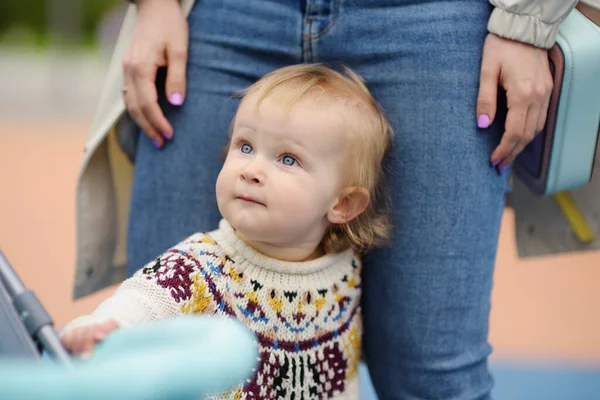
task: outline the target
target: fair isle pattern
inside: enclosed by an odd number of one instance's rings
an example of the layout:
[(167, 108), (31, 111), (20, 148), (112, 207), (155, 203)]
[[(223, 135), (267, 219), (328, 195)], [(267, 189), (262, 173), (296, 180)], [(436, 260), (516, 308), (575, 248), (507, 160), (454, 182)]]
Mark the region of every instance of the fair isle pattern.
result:
[[(143, 277), (168, 291), (171, 298), (185, 314), (204, 313), (234, 316), (256, 333), (259, 345), (260, 362), (254, 375), (241, 389), (232, 391), (217, 398), (238, 399), (292, 399), (296, 400), (329, 399), (345, 394), (349, 381), (357, 378), (362, 330), (360, 302), (360, 263), (350, 251), (336, 255), (332, 264), (303, 273), (291, 273), (252, 263), (238, 254), (230, 254), (213, 238), (216, 236), (227, 242), (239, 240), (230, 234), (216, 231), (210, 234), (195, 234), (176, 246), (142, 269), (134, 279)], [(269, 262), (276, 261), (262, 256)], [(305, 263), (286, 263), (300, 265)]]

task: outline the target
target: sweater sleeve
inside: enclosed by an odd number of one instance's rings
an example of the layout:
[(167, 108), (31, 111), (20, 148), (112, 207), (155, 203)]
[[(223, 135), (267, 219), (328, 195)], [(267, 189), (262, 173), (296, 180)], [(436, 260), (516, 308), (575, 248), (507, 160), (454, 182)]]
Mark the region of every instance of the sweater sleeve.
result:
[(73, 328), (102, 322), (108, 320), (113, 320), (124, 328), (132, 327), (143, 323), (165, 319), (192, 312), (196, 309), (189, 304), (194, 296), (194, 285), (201, 267), (200, 261), (190, 252), (185, 251), (183, 243), (166, 252), (135, 273), (132, 277), (123, 282), (111, 297), (102, 302), (92, 314), (78, 318), (73, 321), (64, 328), (62, 334)]

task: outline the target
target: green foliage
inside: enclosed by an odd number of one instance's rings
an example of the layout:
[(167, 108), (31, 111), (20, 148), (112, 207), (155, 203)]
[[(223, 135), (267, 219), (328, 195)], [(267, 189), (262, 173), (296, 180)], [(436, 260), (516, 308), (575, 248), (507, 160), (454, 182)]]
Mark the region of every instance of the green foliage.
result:
[(53, 9), (57, 16), (68, 16), (74, 11), (80, 10), (80, 22), (77, 29), (79, 36), (70, 40), (81, 43), (89, 42), (94, 36), (103, 16), (112, 8), (120, 2), (124, 2), (127, 0), (0, 0), (0, 37), (7, 35), (18, 38), (22, 38), (26, 41), (33, 41), (42, 46), (52, 34), (51, 20)]

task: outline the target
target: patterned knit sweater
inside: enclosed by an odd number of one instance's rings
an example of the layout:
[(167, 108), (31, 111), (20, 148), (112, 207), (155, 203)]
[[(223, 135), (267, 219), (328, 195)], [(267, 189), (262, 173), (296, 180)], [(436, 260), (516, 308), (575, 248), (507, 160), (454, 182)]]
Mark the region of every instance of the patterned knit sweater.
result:
[(141, 323), (169, 318), (177, 315), (201, 313), (231, 316), (240, 320), (256, 334), (259, 346), (260, 361), (253, 376), (236, 389), (212, 398), (225, 399), (359, 399), (358, 371), (362, 330), (360, 301), (361, 285), (359, 260), (351, 250), (325, 256), (307, 262), (286, 262), (269, 258), (255, 251), (238, 238), (228, 221), (222, 220), (218, 230), (208, 233), (196, 233), (148, 264), (120, 286), (112, 297), (106, 300), (89, 316), (82, 317), (69, 324), (63, 332), (74, 327), (113, 318), (123, 327), (130, 327)]

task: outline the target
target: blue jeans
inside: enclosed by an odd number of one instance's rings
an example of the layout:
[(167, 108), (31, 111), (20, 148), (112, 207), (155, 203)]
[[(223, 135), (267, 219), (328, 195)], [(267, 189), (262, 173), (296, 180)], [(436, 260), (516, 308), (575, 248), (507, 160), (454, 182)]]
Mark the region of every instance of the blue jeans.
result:
[(362, 75), (392, 122), (396, 135), (393, 151), (387, 160), (394, 211), (395, 233), (390, 247), (371, 252), (365, 259), (364, 276), (365, 356), (379, 399), (489, 399), (493, 382), (486, 365), (491, 348), (487, 341), (493, 270), (507, 179), (489, 166), (488, 157), (499, 141), (503, 128), (502, 118), (486, 131), (477, 129), (475, 112), (482, 49), (491, 8), (487, 0), (438, 1), (366, 0), (198, 0), (189, 18), (190, 43), (187, 76), (187, 97), (182, 108), (161, 104), (174, 128), (174, 140), (158, 152), (144, 135), (138, 145), (131, 207), (128, 252), (130, 274), (160, 252), (195, 231), (213, 230), (219, 219), (214, 189), (230, 124), (238, 103), (229, 96), (272, 70), (290, 64), (309, 62), (346, 63)]

